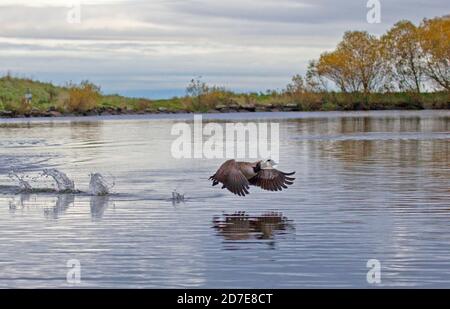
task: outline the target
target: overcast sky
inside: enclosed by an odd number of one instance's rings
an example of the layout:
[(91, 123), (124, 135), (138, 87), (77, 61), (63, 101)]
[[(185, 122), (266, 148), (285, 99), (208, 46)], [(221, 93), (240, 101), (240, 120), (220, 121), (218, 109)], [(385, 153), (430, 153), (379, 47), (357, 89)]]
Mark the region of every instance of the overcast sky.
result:
[(346, 30), (365, 30), (379, 35), (400, 19), (408, 19), (417, 23), (425, 17), (441, 16), (449, 13), (449, 0), (381, 0), (381, 24), (371, 24), (366, 21), (367, 0), (313, 0), (99, 0), (71, 1), (81, 3), (81, 23), (76, 23), (72, 13), (77, 10), (69, 7), (68, 0), (0, 0), (0, 73), (10, 71), (14, 74), (57, 83), (87, 79), (99, 84), (104, 92), (157, 98), (183, 94), (186, 85), (193, 76), (202, 76), (205, 81), (239, 91), (262, 91), (266, 89), (281, 89), (288, 83), (292, 75), (304, 72), (308, 61), (318, 57), (322, 52), (333, 48)]

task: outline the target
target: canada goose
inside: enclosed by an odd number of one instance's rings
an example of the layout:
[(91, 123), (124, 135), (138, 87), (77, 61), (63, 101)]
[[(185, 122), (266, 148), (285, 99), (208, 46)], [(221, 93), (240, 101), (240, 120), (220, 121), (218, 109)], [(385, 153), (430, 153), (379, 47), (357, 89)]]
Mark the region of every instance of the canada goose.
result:
[(215, 174), (208, 179), (213, 180), (213, 187), (219, 183), (223, 184), (222, 189), (226, 188), (233, 193), (240, 196), (244, 196), (250, 192), (248, 190), (250, 185), (258, 186), (265, 190), (274, 191), (280, 191), (288, 185), (292, 185), (295, 178), (287, 177), (295, 174), (295, 172), (289, 173), (282, 172), (274, 168), (276, 164), (274, 160), (268, 159), (269, 160), (259, 161), (253, 163), (247, 162), (238, 162), (234, 160), (228, 160), (222, 164)]

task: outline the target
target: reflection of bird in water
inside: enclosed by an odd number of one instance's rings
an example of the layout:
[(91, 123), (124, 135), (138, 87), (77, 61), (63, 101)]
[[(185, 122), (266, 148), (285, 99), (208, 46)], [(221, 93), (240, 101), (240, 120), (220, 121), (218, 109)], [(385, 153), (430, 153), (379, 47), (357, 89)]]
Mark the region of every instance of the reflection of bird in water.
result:
[(265, 190), (272, 191), (280, 191), (284, 188), (286, 189), (288, 185), (292, 185), (295, 178), (287, 177), (295, 174), (295, 172), (287, 173), (281, 172), (273, 167), (276, 166), (276, 162), (270, 159), (262, 161), (258, 161), (253, 163), (245, 162), (238, 162), (234, 160), (229, 160), (222, 164), (215, 174), (208, 179), (213, 180), (213, 186), (221, 183), (223, 184), (222, 189), (225, 188), (236, 195), (243, 196), (250, 193), (248, 190), (250, 185), (258, 186)]
[(243, 212), (236, 212), (233, 214), (224, 214), (222, 218), (216, 217), (213, 220), (213, 227), (227, 240), (243, 240), (255, 238), (258, 239), (271, 239), (277, 233), (286, 230), (292, 226), (289, 220), (280, 213), (272, 212), (264, 214), (260, 216), (250, 216)]

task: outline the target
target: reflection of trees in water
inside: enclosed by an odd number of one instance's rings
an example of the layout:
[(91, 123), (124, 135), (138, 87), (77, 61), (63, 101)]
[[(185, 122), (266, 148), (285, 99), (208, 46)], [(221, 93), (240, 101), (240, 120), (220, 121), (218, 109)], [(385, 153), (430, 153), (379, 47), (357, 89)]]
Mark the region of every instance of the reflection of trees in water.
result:
[(278, 234), (282, 234), (294, 229), (292, 222), (285, 217), (280, 213), (272, 212), (266, 213), (259, 216), (251, 216), (242, 211), (231, 214), (225, 214), (220, 217), (213, 217), (213, 227), (217, 230), (219, 235), (223, 236), (227, 240), (267, 239), (271, 239)]
[(380, 117), (353, 117), (314, 119), (310, 120), (302, 119), (294, 122), (295, 126), (291, 126), (288, 135), (295, 138), (297, 155), (302, 157), (302, 163), (305, 169), (303, 181), (330, 187), (337, 193), (347, 192), (353, 196), (363, 192), (369, 197), (372, 193), (382, 193), (389, 192), (395, 196), (399, 205), (408, 192), (413, 192), (410, 198), (423, 199), (434, 199), (438, 204), (447, 197), (448, 188), (450, 153), (450, 144), (447, 139), (449, 130), (449, 117), (436, 117), (398, 116), (393, 112), (392, 116)]
[[(288, 132), (298, 137), (316, 136), (321, 138), (313, 139), (307, 139), (300, 141), (304, 149), (316, 152), (324, 159), (337, 159), (345, 165), (352, 166), (359, 162), (376, 162), (383, 161), (401, 166), (426, 162), (432, 166), (444, 164), (449, 162), (448, 151), (449, 147), (447, 139), (435, 139), (419, 138), (421, 134), (437, 133), (441, 134), (449, 131), (448, 117), (435, 117), (431, 118), (412, 116), (401, 117), (393, 115), (392, 117), (350, 117), (295, 120), (294, 132)], [(407, 133), (418, 136), (411, 138), (395, 135)], [(359, 134), (367, 135), (368, 139), (359, 138)], [(378, 134), (380, 138), (370, 138), (372, 134)], [(345, 138), (340, 141), (340, 137)], [(350, 138), (354, 135), (355, 139)], [(385, 132), (386, 136), (382, 136)]]

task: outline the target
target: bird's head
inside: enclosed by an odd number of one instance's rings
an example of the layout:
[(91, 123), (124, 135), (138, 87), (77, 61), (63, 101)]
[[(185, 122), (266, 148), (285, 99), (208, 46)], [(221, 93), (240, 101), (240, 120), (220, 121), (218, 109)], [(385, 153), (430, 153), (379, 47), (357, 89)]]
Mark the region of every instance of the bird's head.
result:
[(270, 159), (266, 159), (261, 162), (261, 167), (262, 169), (267, 168), (272, 168), (276, 166), (277, 164), (274, 160)]

